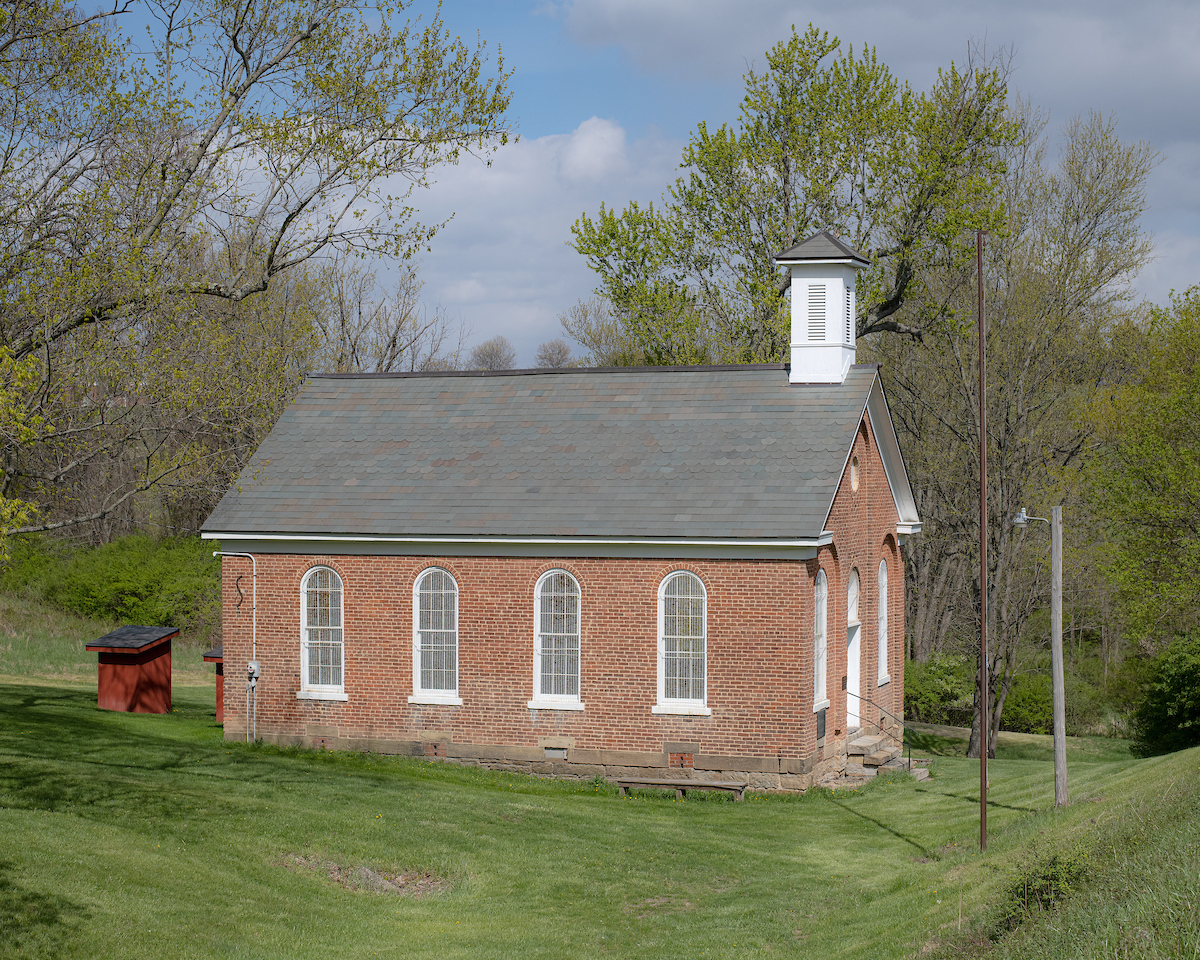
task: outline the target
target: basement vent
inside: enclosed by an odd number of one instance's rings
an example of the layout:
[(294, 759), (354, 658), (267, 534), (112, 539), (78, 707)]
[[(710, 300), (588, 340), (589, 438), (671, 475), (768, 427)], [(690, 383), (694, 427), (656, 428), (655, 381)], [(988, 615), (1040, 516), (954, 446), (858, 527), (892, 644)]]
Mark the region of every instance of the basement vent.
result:
[(826, 312), (826, 289), (825, 284), (809, 284), (808, 289), (808, 341), (824, 341), (826, 332), (825, 328)]

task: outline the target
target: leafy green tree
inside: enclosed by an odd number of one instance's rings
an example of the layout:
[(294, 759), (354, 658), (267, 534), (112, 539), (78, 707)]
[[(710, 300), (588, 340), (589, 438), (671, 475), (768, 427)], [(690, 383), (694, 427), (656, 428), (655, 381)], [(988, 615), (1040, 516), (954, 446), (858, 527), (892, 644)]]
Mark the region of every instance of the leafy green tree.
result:
[(1134, 637), (1147, 640), (1178, 630), (1192, 630), (1200, 620), (1200, 285), (1179, 294), (1172, 294), (1170, 308), (1153, 310), (1138, 354), (1134, 381), (1104, 392), (1097, 400), (1095, 416), (1100, 447), (1093, 478), (1096, 506), (1110, 516), (1119, 546), (1112, 568)]
[(919, 335), (934, 318), (913, 312), (899, 313), (930, 267), (958, 266), (969, 260), (972, 228), (996, 228), (1003, 219), (998, 177), (1003, 168), (1002, 149), (1020, 134), (1007, 114), (1004, 71), (994, 67), (948, 68), (929, 93), (916, 94), (897, 80), (871, 50), (840, 52), (839, 40), (811, 27), (768, 50), (766, 71), (745, 74), (746, 91), (737, 124), (712, 130), (701, 122), (683, 153), (680, 176), (658, 207), (630, 203), (621, 213), (603, 206), (595, 220), (585, 214), (573, 224), (574, 244), (600, 278), (597, 294), (606, 300), (646, 363), (780, 360), (789, 342), (787, 277), (771, 258), (818, 229), (832, 228), (869, 257), (872, 265), (859, 280), (859, 336), (886, 330)]
[(1153, 661), (1143, 699), (1134, 716), (1135, 752), (1143, 756), (1162, 754), (1200, 745), (1200, 633), (1194, 632), (1176, 637)]
[[(1023, 133), (1003, 154), (1002, 201), (1007, 213), (1006, 229), (989, 237), (984, 267), (987, 359), (989, 698), (985, 709), (977, 696), (970, 752), (978, 756), (983, 709), (995, 743), (1008, 693), (1031, 658), (1030, 617), (1047, 602), (1049, 549), (1043, 533), (1014, 531), (1012, 519), (1021, 506), (1064, 503), (1071, 536), (1078, 538), (1081, 506), (1075, 469), (1088, 454), (1093, 428), (1086, 413), (1098, 390), (1123, 382), (1130, 372), (1129, 345), (1139, 343), (1131, 282), (1153, 249), (1139, 222), (1146, 205), (1145, 183), (1157, 155), (1147, 144), (1122, 142), (1112, 122), (1096, 115), (1067, 123), (1058, 161), (1048, 162), (1044, 124), (1036, 113), (1025, 108), (1013, 114)], [(911, 609), (905, 627), (916, 660), (940, 651), (975, 654), (979, 640), (979, 414), (974, 264), (927, 271), (923, 284), (902, 313), (941, 317), (920, 339), (879, 335), (860, 345), (860, 358), (878, 360), (925, 529), (906, 546)]]
[(36, 504), (40, 515), (23, 530), (103, 523), (147, 493), (197, 475), (229, 477), (306, 370), (320, 298), (311, 291), (322, 259), (373, 254), (407, 258), (428, 244), (440, 225), (418, 223), (412, 198), (436, 167), (468, 153), (488, 155), (508, 138), (502, 118), (511, 98), (502, 64), (486, 77), (485, 48), (450, 37), (436, 12), (426, 24), (403, 19), (408, 3), (374, 5), (344, 0), (149, 0), (154, 25), (149, 50), (136, 50), (119, 34), (120, 11), (91, 19), (57, 0), (35, 0), (0, 8), (0, 79), (8, 95), (0, 109), (0, 331), (14, 363), (37, 374), (18, 399), (29, 434), (3, 433), (3, 497)]

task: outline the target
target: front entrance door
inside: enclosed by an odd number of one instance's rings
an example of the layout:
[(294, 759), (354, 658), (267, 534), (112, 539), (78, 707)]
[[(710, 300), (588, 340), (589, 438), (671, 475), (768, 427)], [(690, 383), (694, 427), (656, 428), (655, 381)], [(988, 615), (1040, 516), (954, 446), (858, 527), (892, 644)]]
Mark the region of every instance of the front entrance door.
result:
[(855, 623), (848, 626), (847, 637), (847, 702), (846, 706), (847, 724), (847, 732), (860, 728), (860, 644), (861, 624)]

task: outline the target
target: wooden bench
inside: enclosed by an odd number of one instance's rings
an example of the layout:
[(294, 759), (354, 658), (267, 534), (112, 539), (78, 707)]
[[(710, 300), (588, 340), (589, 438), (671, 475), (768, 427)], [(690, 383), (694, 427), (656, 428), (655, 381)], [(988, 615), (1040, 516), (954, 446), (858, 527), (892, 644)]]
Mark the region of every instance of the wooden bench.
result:
[(699, 780), (636, 778), (622, 777), (614, 780), (619, 789), (620, 796), (625, 797), (629, 788), (638, 787), (657, 789), (675, 789), (677, 799), (683, 800), (688, 790), (713, 790), (733, 793), (735, 801), (742, 801), (749, 782), (745, 780), (713, 781)]

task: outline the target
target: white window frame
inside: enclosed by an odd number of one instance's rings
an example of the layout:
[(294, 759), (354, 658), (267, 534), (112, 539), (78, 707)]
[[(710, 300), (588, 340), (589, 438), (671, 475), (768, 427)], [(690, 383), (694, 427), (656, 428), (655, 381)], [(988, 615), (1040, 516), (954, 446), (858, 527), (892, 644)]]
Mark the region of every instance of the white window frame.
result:
[(829, 707), (827, 684), (828, 668), (828, 579), (824, 569), (819, 569), (814, 580), (813, 594), (814, 598), (814, 713)]
[(890, 682), (890, 673), (888, 667), (888, 573), (886, 557), (880, 561), (878, 572), (878, 616), (877, 639), (878, 665), (878, 686), (883, 686)]
[[(584, 710), (584, 704), (581, 699), (582, 680), (581, 661), (581, 631), (582, 593), (579, 582), (570, 572), (563, 569), (553, 569), (542, 574), (535, 585), (533, 611), (533, 696), (527, 705), (530, 709), (549, 710)], [(542, 664), (543, 660), (542, 643), (542, 590), (553, 577), (564, 576), (574, 585), (576, 600), (574, 632), (575, 648), (575, 694), (556, 695), (542, 692)]]
[[(455, 577), (443, 567), (430, 566), (421, 570), (413, 584), (413, 693), (407, 700), (412, 704), (445, 705), (460, 706), (463, 702), (459, 694), (459, 658), (460, 626), (459, 609), (460, 589)], [(421, 674), (422, 642), (420, 624), (420, 592), (422, 582), (433, 573), (441, 573), (448, 577), (454, 588), (454, 665), (455, 685), (453, 689), (423, 688), (421, 684)]]
[[(657, 666), (657, 693), (658, 701), (651, 709), (652, 714), (667, 715), (710, 716), (712, 711), (707, 705), (708, 682), (707, 619), (708, 608), (707, 591), (702, 579), (691, 570), (675, 570), (663, 577), (658, 589)], [(704, 693), (703, 698), (669, 698), (665, 697), (666, 683), (666, 656), (665, 611), (666, 590), (671, 581), (680, 575), (693, 578), (700, 588), (700, 597), (703, 603), (702, 630), (704, 672), (702, 681)]]
[[(300, 581), (300, 660), (301, 686), (295, 695), (297, 699), (306, 700), (349, 701), (345, 689), (345, 585), (339, 574), (329, 566), (319, 565), (308, 569)], [(340, 633), (340, 682), (336, 684), (314, 684), (309, 682), (309, 630), (321, 627), (311, 627), (308, 621), (308, 595), (312, 578), (321, 573), (329, 573), (336, 581), (339, 600), (338, 618), (339, 626), (335, 628), (327, 627), (323, 629), (337, 629)]]

